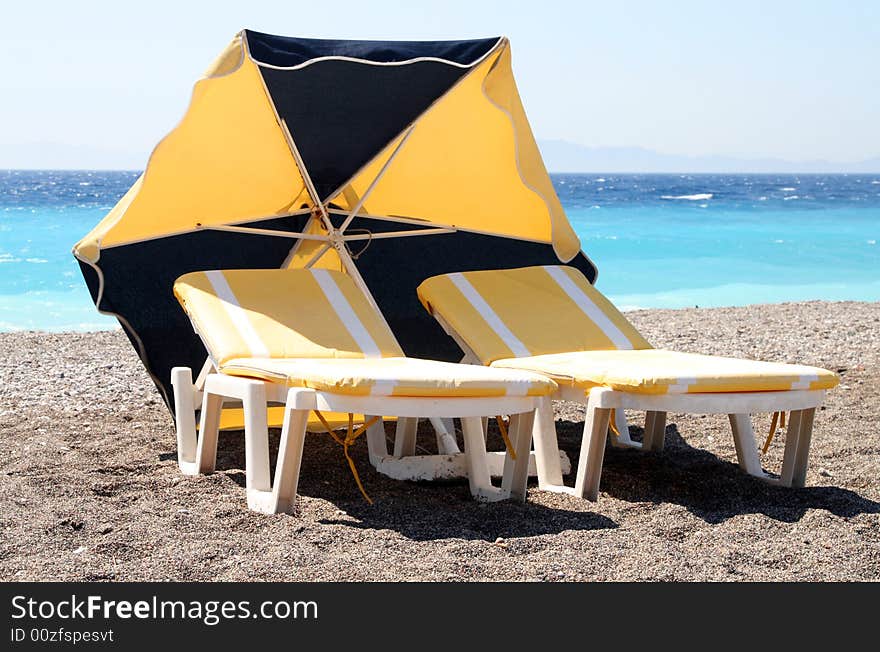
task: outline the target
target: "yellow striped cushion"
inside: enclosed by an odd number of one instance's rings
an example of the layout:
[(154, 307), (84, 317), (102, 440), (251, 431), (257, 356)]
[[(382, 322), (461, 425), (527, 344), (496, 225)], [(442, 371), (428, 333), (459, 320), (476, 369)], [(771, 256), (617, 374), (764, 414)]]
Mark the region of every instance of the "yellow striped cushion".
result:
[(364, 396), (451, 397), (544, 396), (556, 391), (557, 385), (545, 376), (521, 370), (496, 369), (473, 365), (454, 364), (413, 358), (395, 357), (371, 360), (361, 359), (297, 359), (247, 358), (231, 359), (219, 368), (221, 372), (231, 375), (251, 377), (295, 387), (305, 387), (334, 393)]
[(492, 364), (492, 368), (512, 368), (529, 370), (545, 374), (561, 385), (587, 389), (597, 386), (604, 386), (621, 391), (650, 394), (683, 393), (714, 393), (827, 389), (836, 386), (839, 380), (835, 373), (813, 366), (773, 363), (677, 352), (657, 349), (648, 350), (585, 351), (498, 360)]
[(182, 276), (174, 283), (174, 293), (197, 329), (215, 363), (221, 365), (233, 358), (255, 357), (272, 358), (374, 358), (403, 355), (391, 331), (351, 278), (340, 272), (321, 269), (274, 270), (235, 270), (196, 272)]
[(578, 269), (565, 266), (541, 266), (516, 269), (457, 273), (433, 277), (423, 282), (417, 290), (421, 301), (429, 311), (442, 317), (476, 354), (484, 365), (505, 358), (517, 358), (570, 351), (630, 349), (650, 349), (650, 345), (612, 304), (588, 282)]

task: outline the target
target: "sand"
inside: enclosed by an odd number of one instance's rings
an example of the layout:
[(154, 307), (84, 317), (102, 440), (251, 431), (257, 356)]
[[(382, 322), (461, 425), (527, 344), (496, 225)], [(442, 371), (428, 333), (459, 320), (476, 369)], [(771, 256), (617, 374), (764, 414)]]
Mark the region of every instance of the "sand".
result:
[[(598, 503), (542, 492), (531, 482), (527, 502), (484, 505), (472, 501), (465, 483), (406, 483), (389, 480), (369, 468), (362, 440), (353, 450), (365, 484), (376, 503), (372, 508), (360, 497), (338, 446), (325, 435), (309, 436), (302, 472), (299, 516), (266, 516), (247, 511), (243, 490), (243, 442), (240, 432), (221, 435), (217, 474), (193, 478), (180, 476), (171, 417), (121, 332), (72, 334), (0, 333), (0, 580), (316, 580), (875, 580), (880, 578), (880, 366), (880, 303), (811, 302), (737, 308), (638, 311), (629, 316), (654, 345), (681, 350), (815, 364), (837, 371), (843, 379), (817, 416), (806, 489), (771, 487), (738, 471), (726, 417), (669, 414), (666, 450), (660, 455), (608, 448)], [(558, 402), (556, 416), (561, 448), (576, 462), (583, 417), (580, 406)], [(778, 470), (785, 438), (779, 437), (764, 460), (766, 469)], [(754, 419), (762, 436), (770, 424), (768, 415)]]

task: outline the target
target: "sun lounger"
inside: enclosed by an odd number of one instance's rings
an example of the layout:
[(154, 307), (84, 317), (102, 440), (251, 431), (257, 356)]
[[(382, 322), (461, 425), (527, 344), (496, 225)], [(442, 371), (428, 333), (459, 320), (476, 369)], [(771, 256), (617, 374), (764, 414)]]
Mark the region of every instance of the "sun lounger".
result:
[[(662, 450), (667, 412), (729, 414), (740, 467), (751, 475), (787, 486), (804, 486), (815, 409), (823, 402), (824, 391), (839, 383), (835, 373), (814, 367), (708, 356), (654, 349), (623, 316), (577, 269), (565, 266), (545, 266), (506, 270), (458, 273), (432, 277), (418, 286), (419, 299), (467, 354), (464, 360), (499, 368), (535, 371), (554, 379), (559, 387), (556, 398), (581, 402), (588, 407), (574, 494), (596, 500), (609, 423), (618, 425), (619, 443), (648, 450)], [(751, 413), (791, 411), (780, 477), (773, 477), (763, 471), (750, 420)], [(545, 414), (536, 427), (536, 455), (540, 487), (565, 491), (556, 461), (555, 448), (538, 451), (539, 446), (552, 446), (553, 419)], [(644, 438), (640, 445), (629, 439), (623, 409), (646, 411)]]
[[(405, 357), (382, 316), (348, 276), (330, 270), (246, 270), (195, 272), (180, 277), (173, 290), (203, 341), (217, 373), (206, 376), (198, 442), (194, 432), (178, 431), (181, 468), (186, 473), (211, 472), (215, 465), (220, 412), (224, 400), (241, 400), (245, 416), (245, 451), (248, 506), (267, 513), (293, 510), (309, 412), (336, 412), (365, 415), (366, 424), (355, 430), (352, 418), (343, 443), (348, 458), (348, 446), (365, 430), (372, 462), (381, 470), (397, 466), (396, 477), (417, 476), (421, 456), (397, 458), (388, 454), (381, 416), (462, 418), (465, 450), (462, 455), (472, 494), (479, 500), (493, 501), (515, 496), (524, 500), (532, 429), (536, 409), (550, 411), (549, 395), (557, 389), (553, 381), (531, 372), (485, 368)], [(510, 445), (500, 488), (491, 485), (481, 417), (512, 414)], [(266, 410), (269, 403), (284, 404), (285, 412), (274, 482), (270, 484)], [(190, 369), (176, 367), (177, 385), (185, 386), (191, 377)], [(452, 465), (454, 456), (442, 456)]]

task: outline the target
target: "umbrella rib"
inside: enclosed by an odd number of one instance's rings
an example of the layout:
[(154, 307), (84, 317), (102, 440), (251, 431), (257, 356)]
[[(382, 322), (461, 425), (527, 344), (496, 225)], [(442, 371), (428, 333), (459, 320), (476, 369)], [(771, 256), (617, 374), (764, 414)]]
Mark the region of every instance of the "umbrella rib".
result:
[(322, 219), (328, 232), (333, 232), (333, 226), (326, 208), (320, 198), (308, 171), (305, 166), (304, 162), (285, 120), (281, 119), (281, 126), (289, 147), (294, 157), (310, 196), (316, 207), (320, 209)]
[(430, 228), (428, 229), (420, 229), (405, 231), (398, 231), (360, 234), (344, 236), (343, 240), (347, 242), (349, 241), (370, 240), (388, 238), (395, 238), (416, 236), (440, 234), (455, 233), (457, 229), (443, 228)]
[(415, 123), (408, 128), (401, 140), (388, 159), (383, 165), (376, 176), (372, 181), (355, 206), (351, 211), (339, 229), (340, 233), (344, 232), (363, 206), (366, 200), (372, 192), (391, 164), (409, 138), (415, 127)]
[(285, 120), (281, 119), (280, 124), (284, 135), (302, 176), (313, 202), (320, 211), (321, 217), (329, 236), (324, 240), (330, 242), (336, 251), (345, 270), (355, 283), (362, 291), (372, 307), (381, 315), (383, 321), (390, 331), (387, 321), (352, 258), (339, 232), (335, 230), (327, 210), (319, 196)]
[(318, 249), (317, 251), (309, 260), (304, 266), (306, 269), (310, 269), (332, 246), (330, 242), (327, 242)]
[(329, 241), (329, 237), (325, 235), (267, 229), (262, 229), (229, 225), (207, 225), (198, 228), (201, 230), (212, 230), (279, 237), (284, 237), (294, 239), (301, 239), (322, 241), (326, 242)]

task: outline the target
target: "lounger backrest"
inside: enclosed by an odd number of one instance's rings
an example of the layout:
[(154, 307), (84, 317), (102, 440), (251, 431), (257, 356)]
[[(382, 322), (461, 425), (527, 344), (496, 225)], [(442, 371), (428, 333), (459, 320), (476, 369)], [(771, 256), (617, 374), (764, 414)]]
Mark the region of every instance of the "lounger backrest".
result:
[(180, 277), (174, 284), (174, 292), (204, 342), (213, 361), (219, 366), (234, 358), (260, 357), (279, 358), (342, 358), (395, 357), (403, 354), (388, 326), (349, 276), (337, 271), (312, 269), (274, 270), (234, 270), (195, 272)]
[(566, 266), (539, 266), (515, 269), (454, 273), (428, 278), (417, 289), (420, 300), (431, 313), (441, 318), (486, 365), (499, 359), (588, 350), (644, 349), (653, 348), (611, 303), (589, 283), (578, 269)]

